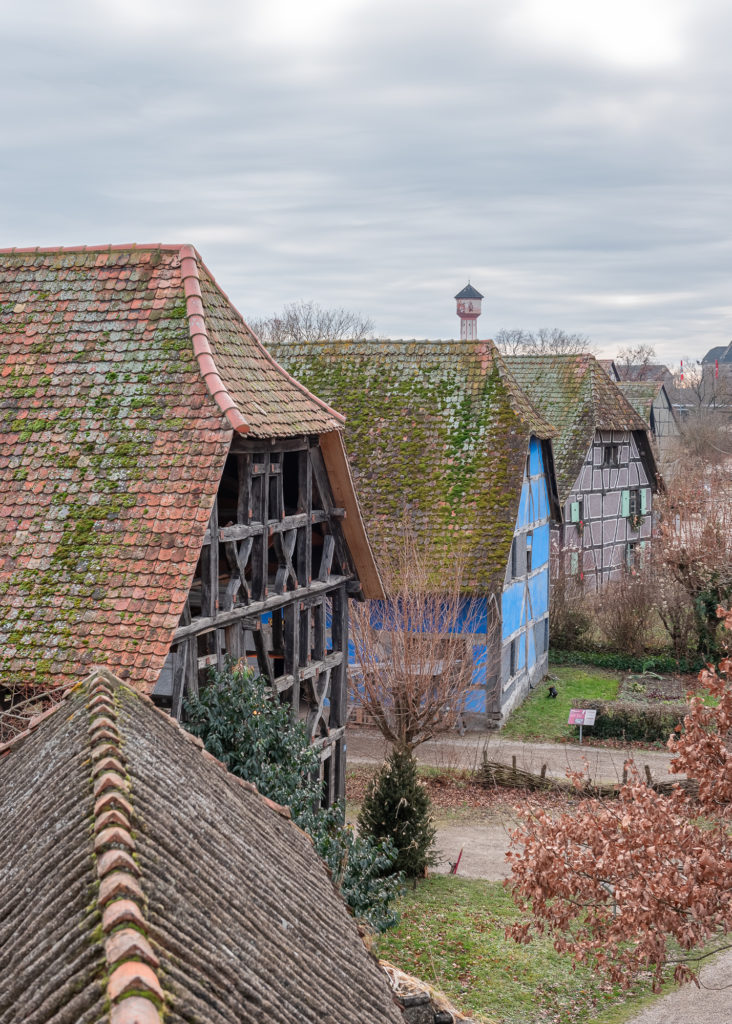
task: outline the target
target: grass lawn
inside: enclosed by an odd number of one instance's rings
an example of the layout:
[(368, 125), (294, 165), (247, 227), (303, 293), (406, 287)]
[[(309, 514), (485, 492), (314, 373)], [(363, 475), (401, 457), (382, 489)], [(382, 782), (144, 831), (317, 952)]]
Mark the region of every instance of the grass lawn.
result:
[[(551, 674), (559, 680), (554, 683), (558, 691), (557, 699), (547, 699), (549, 682), (542, 683), (511, 715), (501, 731), (501, 735), (511, 739), (526, 740), (550, 740), (577, 739), (579, 728), (567, 724), (569, 712), (579, 699), (593, 699), (612, 700), (617, 697), (620, 678), (617, 673), (589, 666), (563, 666), (551, 665)], [(592, 730), (588, 729), (585, 736), (587, 742), (592, 742)]]
[(589, 967), (576, 967), (568, 957), (557, 954), (548, 939), (537, 940), (522, 946), (504, 937), (505, 927), (515, 921), (520, 914), (502, 884), (447, 877), (433, 876), (418, 885), (416, 891), (409, 888), (400, 903), (402, 918), (398, 927), (377, 938), (375, 953), (444, 992), (462, 1012), (474, 1015), (478, 1020), (508, 1024), (552, 1024), (556, 1022), (580, 1022), (606, 1024), (622, 1021), (643, 1006), (651, 986), (626, 994), (601, 981)]

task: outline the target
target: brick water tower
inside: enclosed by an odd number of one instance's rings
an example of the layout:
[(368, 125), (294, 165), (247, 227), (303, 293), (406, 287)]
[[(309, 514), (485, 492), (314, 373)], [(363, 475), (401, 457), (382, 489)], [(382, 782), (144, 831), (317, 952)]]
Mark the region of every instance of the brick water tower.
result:
[(477, 319), (481, 313), (481, 301), (483, 297), (469, 282), (455, 297), (457, 304), (457, 313), (460, 318), (461, 325), (460, 330), (460, 338), (466, 340), (477, 340)]

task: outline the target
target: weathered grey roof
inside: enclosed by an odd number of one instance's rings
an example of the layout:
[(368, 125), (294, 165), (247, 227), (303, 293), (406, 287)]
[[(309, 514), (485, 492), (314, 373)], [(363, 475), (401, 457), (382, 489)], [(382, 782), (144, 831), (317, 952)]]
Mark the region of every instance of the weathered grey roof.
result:
[(483, 299), (484, 295), (480, 294), (469, 282), (462, 290), (455, 295), (455, 299)]
[(559, 498), (563, 504), (569, 495), (597, 430), (640, 431), (645, 439), (647, 426), (594, 357), (588, 354), (573, 355), (530, 355), (505, 357), (506, 363), (519, 384), (528, 394), (534, 404), (559, 432), (554, 448)]
[(672, 377), (671, 372), (665, 364), (654, 364), (648, 363), (627, 365), (619, 362), (615, 365), (620, 381), (659, 381), (663, 382), (670, 381)]
[(300, 1024), (360, 1024), (402, 1022), (380, 968), (366, 950), (354, 923), (307, 837), (289, 819), (289, 812), (260, 796), (252, 786), (234, 777), (161, 710), (101, 669), (10, 744), (0, 748), (0, 862), (4, 866), (0, 880), (0, 1021), (12, 1024), (159, 1024), (161, 1006), (166, 1024)]
[(653, 404), (664, 388), (662, 381), (623, 381), (617, 385), (628, 401), (642, 418), (646, 424), (650, 426), (651, 411)]
[(732, 341), (728, 345), (715, 347), (709, 350), (703, 358), (701, 363), (708, 364), (716, 361), (723, 362), (732, 362)]
[(457, 550), (466, 560), (466, 588), (491, 591), (503, 578), (517, 513), (530, 435), (549, 440), (556, 432), (518, 386), (492, 341), (366, 339), (357, 341), (305, 342), (275, 346), (272, 352), (289, 371), (346, 414), (345, 444), (354, 472), (361, 505), (377, 558), (398, 549), (407, 523), (428, 553), (436, 582), (453, 569)]

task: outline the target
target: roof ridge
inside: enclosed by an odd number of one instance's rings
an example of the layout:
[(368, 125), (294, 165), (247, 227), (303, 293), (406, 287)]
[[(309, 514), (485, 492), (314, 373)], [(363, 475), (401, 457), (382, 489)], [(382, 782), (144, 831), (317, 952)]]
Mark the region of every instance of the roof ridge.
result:
[(166, 999), (158, 975), (160, 962), (149, 941), (149, 929), (145, 914), (145, 899), (140, 880), (141, 870), (135, 857), (136, 845), (132, 833), (133, 806), (120, 733), (116, 723), (118, 712), (114, 691), (120, 682), (108, 670), (98, 669), (86, 681), (86, 708), (90, 722), (88, 731), (91, 754), (93, 795), (94, 849), (99, 886), (97, 904), (101, 913), (107, 975), (106, 993), (111, 1006), (109, 1024), (161, 1024), (160, 1011)]
[(179, 251), (185, 243), (158, 243), (140, 243), (88, 245), (69, 246), (27, 247), (12, 247), (0, 248), (0, 255), (20, 254), (18, 255), (61, 253), (74, 253), (85, 252), (92, 253), (159, 250), (172, 251)]
[(268, 361), (286, 380), (312, 401), (334, 418), (334, 429), (345, 422), (345, 417), (312, 393), (286, 371), (267, 350), (253, 331), (249, 327), (237, 308), (220, 286), (194, 246), (186, 244), (180, 246), (181, 274), (186, 302), (186, 313), (193, 346), (201, 374), (209, 391), (234, 431), (238, 433), (247, 433), (250, 428), (218, 372), (207, 331), (200, 282), (199, 266), (203, 269)]
[[(604, 388), (608, 397), (611, 393), (614, 399), (618, 399), (621, 406), (625, 407), (623, 411), (628, 414), (629, 418), (628, 430), (640, 430), (647, 431), (647, 426), (623, 393), (619, 386), (620, 382), (614, 382), (598, 363), (596, 357), (592, 356), (588, 368), (591, 375), (591, 390), (593, 406), (593, 418), (596, 425), (601, 418), (599, 414), (598, 406), (600, 402), (600, 388)], [(614, 390), (608, 391), (608, 386)]]
[[(492, 341), (494, 360), (498, 368), (499, 374), (506, 384), (512, 398), (519, 400), (519, 409), (516, 410), (520, 418), (524, 419), (520, 406), (523, 401), (528, 405), (537, 422), (530, 425), (538, 438), (547, 439), (557, 436), (558, 431), (533, 403), (528, 393), (523, 390), (507, 365), (502, 353), (496, 344)], [(544, 437), (538, 433), (538, 429), (545, 433)]]

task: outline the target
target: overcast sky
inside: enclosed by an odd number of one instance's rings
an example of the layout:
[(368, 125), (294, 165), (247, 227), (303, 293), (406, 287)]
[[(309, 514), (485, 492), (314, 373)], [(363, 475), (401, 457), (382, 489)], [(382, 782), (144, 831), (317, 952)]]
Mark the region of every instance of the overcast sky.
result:
[(0, 0), (2, 118), (0, 176), (0, 245), (7, 246), (191, 241), (245, 317), (260, 317), (302, 298), (371, 315), (379, 334), (395, 337), (454, 337), (459, 331), (453, 296), (469, 279), (485, 296), (479, 334), (487, 338), (503, 327), (559, 327), (588, 334), (602, 354), (613, 355), (621, 345), (649, 341), (666, 362), (697, 356), (732, 337), (732, 61), (732, 6), (718, 0), (261, 0)]

